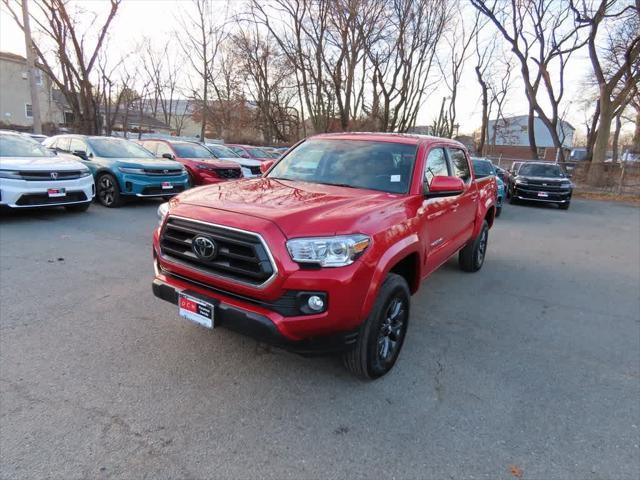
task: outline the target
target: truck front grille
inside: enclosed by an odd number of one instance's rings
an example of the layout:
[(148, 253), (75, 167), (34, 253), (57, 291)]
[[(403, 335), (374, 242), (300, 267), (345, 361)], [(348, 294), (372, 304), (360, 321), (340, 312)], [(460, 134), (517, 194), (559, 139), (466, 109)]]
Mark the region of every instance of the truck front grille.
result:
[[(262, 240), (257, 234), (206, 223), (202, 223), (175, 217), (169, 217), (162, 231), (160, 241), (161, 255), (167, 260), (187, 267), (191, 267), (210, 276), (222, 278), (259, 287), (268, 282), (275, 275), (275, 267), (272, 263), (270, 257)], [(205, 237), (215, 243), (216, 253), (211, 258), (205, 259), (196, 253), (193, 240), (199, 236)]]
[(182, 169), (144, 169), (144, 173), (147, 175), (164, 176), (179, 176), (183, 173)]

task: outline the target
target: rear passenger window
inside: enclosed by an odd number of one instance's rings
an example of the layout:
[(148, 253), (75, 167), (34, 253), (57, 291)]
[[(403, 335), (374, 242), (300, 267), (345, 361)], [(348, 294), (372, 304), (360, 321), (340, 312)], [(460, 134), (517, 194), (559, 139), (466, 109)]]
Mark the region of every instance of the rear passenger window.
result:
[(56, 142), (56, 149), (62, 151), (67, 152), (69, 151), (69, 147), (70, 139), (67, 137), (61, 137), (63, 138), (59, 138)]
[(449, 174), (445, 153), (443, 148), (433, 148), (428, 155), (424, 175), (424, 179), (429, 185), (435, 176), (448, 176)]
[(468, 161), (466, 156), (463, 150), (454, 148), (449, 148), (448, 151), (453, 171), (453, 175), (458, 177), (462, 179), (465, 183), (469, 181), (471, 177), (470, 169)]

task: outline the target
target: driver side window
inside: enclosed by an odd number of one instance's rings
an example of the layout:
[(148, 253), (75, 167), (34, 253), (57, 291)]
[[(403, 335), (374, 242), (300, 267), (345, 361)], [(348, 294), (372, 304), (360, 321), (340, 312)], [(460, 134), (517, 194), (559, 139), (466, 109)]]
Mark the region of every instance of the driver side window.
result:
[(424, 174), (424, 181), (430, 185), (434, 176), (449, 176), (448, 166), (445, 153), (443, 148), (433, 148), (428, 154)]

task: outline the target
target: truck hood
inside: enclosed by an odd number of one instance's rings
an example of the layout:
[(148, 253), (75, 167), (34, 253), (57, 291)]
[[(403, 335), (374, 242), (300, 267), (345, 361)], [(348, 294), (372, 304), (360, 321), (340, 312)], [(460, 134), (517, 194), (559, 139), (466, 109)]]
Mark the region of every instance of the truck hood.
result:
[[(232, 212), (244, 216), (252, 216), (271, 221), (277, 225), (287, 237), (357, 233), (374, 233), (382, 227), (381, 218), (376, 212), (388, 218), (395, 209), (401, 216), (402, 204), (405, 196), (376, 191), (278, 179), (259, 178), (220, 183), (190, 190), (178, 196), (180, 204), (189, 204)], [(252, 225), (249, 219), (246, 226)]]
[(61, 154), (50, 157), (0, 157), (0, 168), (7, 170), (33, 171), (54, 170), (58, 171), (75, 170), (86, 170), (86, 167), (80, 162), (75, 160), (70, 156), (65, 156)]

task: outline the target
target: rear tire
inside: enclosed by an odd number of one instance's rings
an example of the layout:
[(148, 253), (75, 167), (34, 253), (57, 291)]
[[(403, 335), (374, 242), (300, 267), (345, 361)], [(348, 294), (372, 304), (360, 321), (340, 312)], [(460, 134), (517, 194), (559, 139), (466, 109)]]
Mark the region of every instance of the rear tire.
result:
[(383, 282), (371, 312), (360, 328), (358, 338), (355, 347), (343, 356), (344, 363), (347, 369), (355, 375), (365, 379), (376, 379), (388, 373), (394, 365), (398, 357), (405, 338), (408, 325), (410, 309), (410, 292), (406, 281), (402, 276), (390, 273)]
[(481, 230), (477, 236), (459, 252), (459, 265), (462, 270), (468, 272), (476, 272), (482, 267), (486, 254), (486, 250), (488, 242), (488, 233), (489, 229), (487, 221), (484, 220)]
[(86, 212), (89, 208), (91, 204), (91, 202), (87, 202), (85, 203), (73, 205), (69, 205), (65, 206), (65, 210), (72, 212)]
[(114, 176), (108, 173), (104, 173), (99, 175), (96, 182), (96, 195), (100, 203), (107, 208), (116, 208), (122, 206), (122, 199), (120, 194), (118, 182)]

